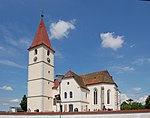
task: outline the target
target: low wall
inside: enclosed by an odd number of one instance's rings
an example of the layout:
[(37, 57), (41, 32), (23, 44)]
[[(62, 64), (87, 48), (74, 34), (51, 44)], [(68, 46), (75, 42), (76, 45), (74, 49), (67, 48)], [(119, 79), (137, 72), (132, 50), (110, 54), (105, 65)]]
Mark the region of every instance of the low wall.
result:
[(32, 113), (26, 112), (4, 112), (0, 113), (0, 118), (150, 118), (150, 110), (131, 110), (127, 111), (107, 111), (91, 112), (62, 112), (64, 113), (56, 112), (30, 112)]

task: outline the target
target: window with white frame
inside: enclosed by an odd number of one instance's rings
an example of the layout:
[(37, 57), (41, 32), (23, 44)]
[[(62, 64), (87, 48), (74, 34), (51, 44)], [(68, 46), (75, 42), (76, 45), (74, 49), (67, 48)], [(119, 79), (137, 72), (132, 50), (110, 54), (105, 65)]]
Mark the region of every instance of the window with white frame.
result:
[(98, 102), (98, 97), (97, 99), (98, 95), (97, 96), (98, 92), (97, 88), (94, 88), (94, 97), (93, 95), (94, 99), (94, 104), (97, 104)]
[(70, 98), (73, 98), (73, 94), (71, 90), (70, 93)]
[(67, 92), (64, 92), (64, 98), (67, 98)]
[(107, 104), (110, 104), (110, 97), (111, 91), (109, 90), (111, 89), (107, 90)]
[(36, 50), (35, 48), (34, 53), (36, 56), (38, 52), (37, 53), (37, 49)]

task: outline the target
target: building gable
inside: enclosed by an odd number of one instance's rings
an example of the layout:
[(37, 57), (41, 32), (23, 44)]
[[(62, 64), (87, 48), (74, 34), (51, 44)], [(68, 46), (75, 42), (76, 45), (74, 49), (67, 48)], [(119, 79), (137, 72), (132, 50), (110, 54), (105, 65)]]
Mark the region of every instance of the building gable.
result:
[(89, 90), (85, 84), (84, 83), (81, 77), (74, 73), (75, 72), (69, 71), (64, 75), (63, 79), (70, 78), (70, 77), (74, 78), (74, 79), (80, 87), (85, 89), (89, 91)]

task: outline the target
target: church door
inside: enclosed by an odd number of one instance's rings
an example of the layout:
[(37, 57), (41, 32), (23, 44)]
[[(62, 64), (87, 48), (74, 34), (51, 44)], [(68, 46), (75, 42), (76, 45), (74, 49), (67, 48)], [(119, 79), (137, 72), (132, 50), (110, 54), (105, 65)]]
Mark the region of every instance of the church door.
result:
[(73, 112), (73, 104), (69, 104), (69, 112)]

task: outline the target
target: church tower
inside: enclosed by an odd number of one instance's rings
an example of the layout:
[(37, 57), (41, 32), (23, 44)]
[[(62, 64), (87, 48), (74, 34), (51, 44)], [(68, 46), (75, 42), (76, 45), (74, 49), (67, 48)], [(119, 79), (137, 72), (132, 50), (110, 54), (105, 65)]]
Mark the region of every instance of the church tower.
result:
[(33, 41), (31, 45), (28, 50), (29, 50), (29, 55), (28, 74), (28, 97), (27, 108), (31, 110), (31, 112), (38, 109), (41, 112), (49, 111), (53, 111), (52, 107), (53, 105), (53, 98), (52, 100), (53, 95), (52, 88), (54, 84), (54, 51), (50, 42), (46, 28), (45, 23), (44, 25), (43, 14), (39, 25)]

